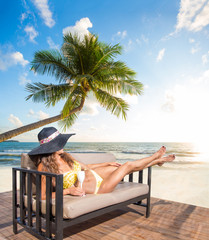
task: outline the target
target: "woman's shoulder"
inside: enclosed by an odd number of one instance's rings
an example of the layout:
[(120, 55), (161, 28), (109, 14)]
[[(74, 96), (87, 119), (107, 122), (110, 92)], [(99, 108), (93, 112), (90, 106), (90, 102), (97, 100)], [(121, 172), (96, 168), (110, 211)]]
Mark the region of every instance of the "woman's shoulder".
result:
[(42, 163), (39, 163), (38, 167), (37, 168), (38, 171), (43, 171), (44, 169), (44, 167)]

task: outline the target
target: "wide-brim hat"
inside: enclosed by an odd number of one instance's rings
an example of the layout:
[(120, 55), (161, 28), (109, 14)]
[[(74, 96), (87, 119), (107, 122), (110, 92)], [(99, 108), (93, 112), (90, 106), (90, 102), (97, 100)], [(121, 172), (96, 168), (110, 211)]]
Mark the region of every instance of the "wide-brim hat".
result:
[(39, 139), (40, 146), (35, 148), (28, 153), (30, 155), (48, 154), (53, 153), (62, 149), (63, 149), (69, 138), (73, 135), (75, 135), (74, 133), (72, 134), (61, 134), (56, 128), (52, 127), (46, 127), (48, 128), (44, 128), (39, 132), (38, 137), (38, 141)]

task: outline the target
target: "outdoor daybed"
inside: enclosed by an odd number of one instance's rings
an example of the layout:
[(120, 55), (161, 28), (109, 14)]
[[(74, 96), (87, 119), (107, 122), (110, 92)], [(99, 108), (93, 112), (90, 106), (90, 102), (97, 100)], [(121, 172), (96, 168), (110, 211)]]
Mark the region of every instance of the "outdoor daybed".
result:
[[(140, 170), (138, 177), (138, 183), (133, 183), (133, 174), (129, 174), (129, 182), (121, 181), (113, 192), (104, 194), (88, 194), (84, 197), (73, 196), (67, 195), (63, 197), (63, 174), (55, 174), (37, 171), (32, 161), (27, 154), (22, 154), (21, 159), (21, 168), (13, 168), (13, 230), (16, 235), (17, 233), (17, 224), (23, 226), (26, 230), (40, 239), (63, 239), (63, 229), (73, 225), (79, 223), (133, 203), (135, 204), (142, 205), (141, 200), (146, 199), (146, 203), (142, 206), (146, 206), (146, 217), (149, 217), (150, 211), (150, 198), (151, 176), (151, 167), (148, 168), (148, 180), (147, 184), (142, 184), (143, 178), (143, 172)], [(87, 164), (94, 163), (116, 161), (114, 155), (109, 153), (72, 153), (72, 156), (79, 161)], [(41, 200), (41, 175), (46, 175), (46, 200)], [(19, 172), (20, 187), (19, 191), (17, 191), (17, 172)], [(52, 190), (52, 178), (54, 178), (56, 182), (56, 188)], [(56, 199), (51, 199), (51, 192), (56, 191)]]

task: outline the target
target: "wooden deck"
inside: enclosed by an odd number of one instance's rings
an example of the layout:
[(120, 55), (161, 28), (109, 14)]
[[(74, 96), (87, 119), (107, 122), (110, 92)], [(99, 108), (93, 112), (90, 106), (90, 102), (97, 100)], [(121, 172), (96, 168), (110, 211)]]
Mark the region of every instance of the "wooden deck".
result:
[[(145, 208), (134, 205), (130, 205), (122, 209), (112, 212), (75, 226), (64, 230), (64, 235), (65, 239), (85, 240), (96, 239), (110, 240), (117, 239), (123, 240), (132, 239), (161, 240), (166, 239), (168, 240), (173, 239), (190, 240), (195, 239), (199, 240), (204, 239), (209, 239), (209, 208), (204, 208), (191, 205), (174, 202), (155, 198), (152, 198), (151, 204), (152, 208), (151, 215), (147, 220), (144, 216)], [(18, 225), (18, 234), (14, 236), (12, 229), (12, 196), (11, 192), (6, 192), (4, 193), (0, 193), (0, 240), (7, 239), (37, 239), (37, 238), (28, 233)]]

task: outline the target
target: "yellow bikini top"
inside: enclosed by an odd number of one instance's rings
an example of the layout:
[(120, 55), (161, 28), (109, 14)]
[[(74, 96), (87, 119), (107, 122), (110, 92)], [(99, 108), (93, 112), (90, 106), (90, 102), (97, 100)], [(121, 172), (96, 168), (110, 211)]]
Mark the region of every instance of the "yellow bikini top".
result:
[(81, 167), (79, 163), (75, 161), (74, 160), (73, 168), (74, 169), (68, 172), (63, 174), (63, 189), (69, 188), (70, 187), (74, 185), (77, 180), (77, 175), (78, 171), (81, 171)]

